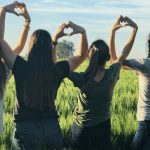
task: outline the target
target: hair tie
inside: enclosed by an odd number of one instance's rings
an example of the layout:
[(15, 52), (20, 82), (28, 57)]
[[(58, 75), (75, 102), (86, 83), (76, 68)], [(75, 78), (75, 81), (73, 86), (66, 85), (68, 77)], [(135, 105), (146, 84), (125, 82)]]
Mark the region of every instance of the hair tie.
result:
[(93, 50), (96, 52), (100, 51), (99, 50), (94, 44), (93, 46)]

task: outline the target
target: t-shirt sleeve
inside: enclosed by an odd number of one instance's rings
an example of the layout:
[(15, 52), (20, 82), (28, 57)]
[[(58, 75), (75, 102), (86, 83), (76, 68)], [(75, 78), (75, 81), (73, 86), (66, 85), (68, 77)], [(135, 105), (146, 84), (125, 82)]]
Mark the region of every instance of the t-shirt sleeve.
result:
[(113, 80), (119, 80), (120, 70), (121, 70), (121, 66), (120, 62), (118, 62), (113, 64), (110, 66), (111, 72), (112, 77), (113, 75)]
[(26, 68), (24, 68), (26, 64), (26, 62), (22, 57), (18, 56), (17, 57), (14, 63), (12, 71), (12, 74), (14, 74), (14, 77), (20, 79), (18, 78), (22, 78), (23, 73), (24, 75), (24, 69)]
[(126, 60), (123, 65), (124, 65), (135, 70), (139, 72), (143, 72), (146, 68), (144, 61), (141, 59), (129, 59), (131, 60)]
[(83, 73), (71, 72), (70, 71), (69, 78), (68, 76), (69, 80), (71, 80), (73, 82), (74, 86), (80, 88), (82, 84), (84, 81), (83, 77)]
[(59, 71), (59, 75), (61, 79), (62, 77), (62, 79), (68, 77), (70, 72), (70, 67), (68, 61), (59, 61), (61, 62), (57, 62), (56, 65)]

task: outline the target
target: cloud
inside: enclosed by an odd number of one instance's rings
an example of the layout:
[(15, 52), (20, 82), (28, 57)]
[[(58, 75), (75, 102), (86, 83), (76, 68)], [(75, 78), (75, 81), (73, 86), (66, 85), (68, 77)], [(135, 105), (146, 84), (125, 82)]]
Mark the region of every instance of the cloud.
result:
[(73, 14), (81, 14), (96, 15), (100, 15), (115, 16), (121, 14), (125, 14), (133, 16), (133, 14), (136, 18), (136, 16), (140, 16), (150, 14), (149, 11), (150, 4), (145, 0), (145, 1), (143, 0), (142, 3), (137, 2), (137, 0), (134, 0), (129, 2), (128, 0), (122, 1), (116, 1), (111, 0), (107, 1), (107, 2), (103, 0), (104, 1), (91, 0), (93, 1), (89, 0), (88, 2), (83, 1), (85, 0), (79, 2), (78, 4), (78, 1), (72, 0), (65, 2), (67, 1), (53, 0), (41, 0), (39, 5), (32, 5), (34, 6), (30, 9), (32, 12), (41, 13), (48, 13)]

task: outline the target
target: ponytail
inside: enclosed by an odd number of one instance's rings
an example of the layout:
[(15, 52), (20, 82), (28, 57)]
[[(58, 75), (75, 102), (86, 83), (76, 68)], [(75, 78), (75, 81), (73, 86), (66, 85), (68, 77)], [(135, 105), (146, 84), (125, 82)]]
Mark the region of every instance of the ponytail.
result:
[(85, 91), (87, 86), (88, 86), (89, 81), (96, 75), (97, 71), (100, 66), (104, 66), (109, 59), (110, 59), (109, 48), (107, 44), (102, 40), (98, 40), (94, 42), (93, 42), (90, 47), (89, 50), (90, 55), (91, 53), (90, 60), (89, 64), (84, 74), (85, 80), (85, 82), (84, 82), (82, 87), (81, 90), (83, 92)]

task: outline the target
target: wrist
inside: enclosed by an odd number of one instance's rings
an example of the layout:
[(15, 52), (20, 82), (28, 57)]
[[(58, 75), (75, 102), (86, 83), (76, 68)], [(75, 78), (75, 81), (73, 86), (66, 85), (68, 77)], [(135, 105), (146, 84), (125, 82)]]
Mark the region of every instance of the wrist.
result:
[(113, 28), (111, 31), (112, 34), (115, 34), (116, 32), (115, 28), (114, 30)]
[(115, 37), (116, 32), (115, 31), (111, 31), (110, 35), (111, 37)]
[(53, 41), (52, 40), (53, 46), (56, 46), (58, 43), (58, 41)]
[(59, 38), (58, 38), (56, 34), (55, 36), (53, 36), (52, 40), (53, 38), (53, 42), (57, 42)]
[(138, 27), (133, 27), (133, 32), (137, 32), (138, 31)]
[(24, 27), (30, 29), (30, 22), (25, 22), (24, 25)]
[(7, 12), (7, 9), (4, 7), (0, 7), (1, 10)]
[(138, 26), (137, 25), (134, 29), (137, 31), (138, 30)]
[(86, 34), (86, 30), (84, 29), (79, 33), (84, 34)]

